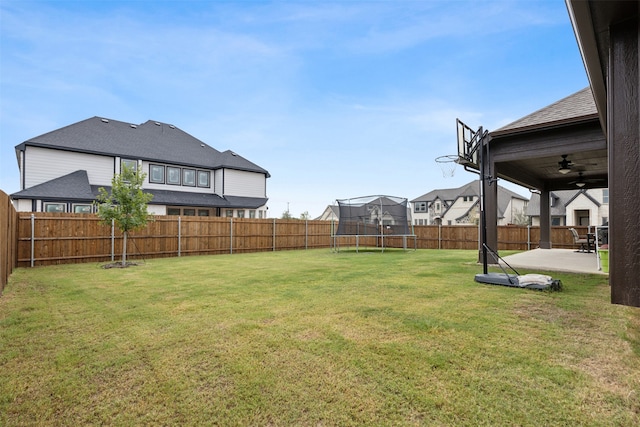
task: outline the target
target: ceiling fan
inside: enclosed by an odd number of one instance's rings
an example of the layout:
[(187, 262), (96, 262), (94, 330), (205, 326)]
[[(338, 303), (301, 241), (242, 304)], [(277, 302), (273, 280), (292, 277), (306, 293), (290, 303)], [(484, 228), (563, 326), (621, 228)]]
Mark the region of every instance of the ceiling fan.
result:
[(558, 162), (559, 166), (560, 166), (558, 170), (561, 174), (566, 174), (570, 172), (573, 165), (571, 161), (571, 160), (566, 159), (568, 155), (562, 155), (562, 161)]
[(597, 163), (587, 163), (581, 164), (573, 163), (571, 160), (567, 159), (568, 155), (562, 155), (562, 161), (558, 162), (559, 167), (558, 172), (562, 174), (566, 174), (572, 171), (575, 167), (592, 166), (597, 166)]
[(579, 175), (577, 180), (569, 182), (568, 184), (574, 184), (578, 187), (582, 188), (583, 187), (588, 183), (595, 183), (604, 181), (606, 179), (600, 178), (585, 178), (582, 171), (581, 171), (577, 174)]

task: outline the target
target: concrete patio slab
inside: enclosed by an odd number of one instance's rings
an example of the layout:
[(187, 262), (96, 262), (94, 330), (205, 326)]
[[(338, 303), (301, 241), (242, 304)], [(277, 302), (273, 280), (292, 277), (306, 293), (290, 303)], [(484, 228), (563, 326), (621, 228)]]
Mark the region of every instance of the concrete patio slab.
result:
[(503, 257), (504, 261), (514, 268), (520, 268), (527, 269), (581, 273), (598, 274), (607, 274), (599, 270), (598, 256), (596, 252), (587, 253), (581, 252), (576, 252), (570, 249), (535, 249), (528, 251)]

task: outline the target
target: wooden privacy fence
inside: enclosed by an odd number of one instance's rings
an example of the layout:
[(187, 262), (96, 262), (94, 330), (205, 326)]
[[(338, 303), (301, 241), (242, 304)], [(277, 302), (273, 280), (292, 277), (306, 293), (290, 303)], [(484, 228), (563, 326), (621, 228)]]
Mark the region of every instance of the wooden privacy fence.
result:
[(0, 293), (1, 295), (10, 275), (17, 264), (17, 224), (18, 216), (8, 195), (0, 190)]
[[(141, 259), (178, 256), (302, 249), (331, 247), (331, 222), (311, 221), (206, 217), (195, 217), (157, 216), (145, 228), (128, 234), (127, 259)], [(31, 266), (83, 262), (107, 262), (119, 259), (122, 251), (122, 233), (115, 227), (101, 224), (99, 218), (92, 214), (29, 213), (20, 215), (18, 223), (18, 266)]]
[[(337, 224), (327, 221), (201, 217), (158, 216), (143, 229), (132, 233), (128, 241), (128, 258), (134, 260), (192, 255), (230, 254), (251, 252), (324, 248), (333, 248), (336, 243), (332, 236)], [(108, 262), (120, 259), (122, 248), (122, 234), (117, 228), (100, 224), (98, 217), (91, 214), (47, 213), (20, 213), (17, 222), (17, 255), (13, 255), (19, 266), (36, 266), (56, 264), (88, 262)], [(421, 249), (478, 249), (478, 226), (414, 226), (416, 248)], [(536, 248), (540, 233), (538, 227), (503, 226), (498, 228), (499, 250), (526, 250)], [(567, 227), (553, 227), (552, 232), (553, 248), (574, 248), (573, 240)], [(414, 248), (413, 237), (408, 242), (401, 237), (384, 236), (384, 248)], [(361, 238), (359, 246), (380, 246), (379, 238)], [(340, 247), (355, 247), (355, 238), (341, 238)], [(586, 233), (586, 227), (576, 227), (579, 233)]]

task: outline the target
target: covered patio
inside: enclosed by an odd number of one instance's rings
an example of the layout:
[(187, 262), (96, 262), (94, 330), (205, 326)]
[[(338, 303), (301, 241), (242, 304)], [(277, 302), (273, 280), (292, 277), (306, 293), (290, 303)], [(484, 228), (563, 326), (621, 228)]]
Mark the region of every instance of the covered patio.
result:
[(597, 188), (608, 188), (608, 164), (607, 141), (602, 129), (591, 89), (588, 87), (490, 133), (485, 147), (486, 177), (485, 183), (487, 226), (487, 245), (492, 248), (497, 247), (497, 186), (492, 183), (499, 177), (540, 193), (540, 237), (539, 248), (552, 249), (551, 236), (550, 195), (551, 191)]
[[(612, 303), (640, 307), (640, 222), (637, 217), (640, 210), (640, 101), (638, 94), (640, 75), (638, 56), (640, 49), (640, 2), (619, 0), (601, 1), (566, 0), (568, 11), (590, 84), (587, 88), (491, 133), (480, 150), (484, 159), (485, 176), (483, 190), (486, 197), (485, 211), (487, 227), (484, 243), (491, 248), (497, 248), (496, 191), (495, 179), (503, 178), (540, 192), (540, 252), (549, 251), (545, 261), (547, 269), (557, 262), (550, 238), (550, 191), (570, 188), (609, 188), (609, 266)], [(533, 252), (531, 262), (538, 255)]]

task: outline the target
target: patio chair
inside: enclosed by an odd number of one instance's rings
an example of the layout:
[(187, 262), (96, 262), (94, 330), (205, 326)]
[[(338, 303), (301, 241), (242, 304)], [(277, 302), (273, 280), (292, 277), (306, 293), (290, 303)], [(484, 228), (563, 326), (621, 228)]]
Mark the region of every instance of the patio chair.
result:
[(578, 232), (573, 228), (569, 228), (569, 229), (572, 234), (574, 240), (574, 244), (579, 244), (580, 245), (580, 249), (575, 252), (590, 252), (590, 242), (588, 236), (579, 236)]

